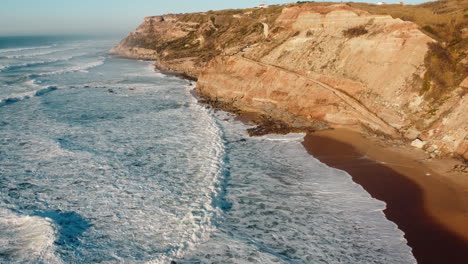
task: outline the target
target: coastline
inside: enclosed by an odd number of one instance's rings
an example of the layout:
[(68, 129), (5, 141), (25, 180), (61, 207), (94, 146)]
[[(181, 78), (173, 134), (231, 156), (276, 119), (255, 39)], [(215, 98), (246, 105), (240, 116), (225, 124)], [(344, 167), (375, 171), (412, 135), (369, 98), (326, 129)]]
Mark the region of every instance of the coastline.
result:
[[(428, 154), (421, 150), (407, 145), (397, 140), (385, 139), (381, 137), (360, 134), (355, 131), (342, 128), (309, 132), (304, 139), (303, 145), (307, 152), (315, 158), (331, 167), (343, 170), (350, 174), (354, 182), (363, 187), (372, 197), (385, 202), (387, 205), (384, 211), (386, 218), (395, 223), (405, 234), (405, 238), (419, 264), (438, 264), (443, 263), (464, 264), (468, 258), (468, 178), (466, 173), (453, 171), (454, 166), (463, 162), (452, 158), (428, 159)], [(260, 125), (261, 115), (251, 112), (233, 111), (238, 115), (236, 119), (245, 123)], [(223, 111), (230, 111), (229, 107), (221, 104)], [(214, 105), (216, 109), (220, 105)]]
[(350, 174), (355, 182), (359, 184), (373, 197), (387, 203), (387, 208), (383, 211), (388, 219), (396, 223), (404, 233), (409, 245), (413, 249), (413, 253), (419, 263), (466, 263), (468, 256), (468, 178), (460, 172), (454, 172), (448, 171), (458, 162), (454, 159), (436, 160), (429, 160), (424, 152), (410, 147), (392, 144), (377, 138), (371, 138), (365, 137), (356, 132), (342, 129), (313, 132), (306, 135), (303, 144), (308, 153), (329, 166), (343, 170)]
[[(439, 84), (435, 72), (447, 56), (437, 57), (438, 50), (450, 51), (440, 44), (451, 39), (443, 34), (436, 35), (424, 28), (439, 27), (434, 21), (451, 21), (455, 12), (462, 15), (463, 5), (423, 5), (405, 8), (405, 12), (425, 12), (424, 19), (403, 19), (399, 10), (380, 10), (364, 5), (317, 3), (293, 3), (285, 7), (251, 10), (231, 10), (147, 17), (139, 27), (116, 45), (111, 51), (114, 55), (135, 59), (155, 60), (154, 67), (163, 73), (198, 82), (192, 93), (199, 103), (239, 115), (236, 119), (257, 126), (246, 131), (251, 136), (297, 132), (307, 132), (303, 145), (313, 157), (328, 165), (345, 171), (373, 197), (386, 203), (385, 216), (403, 231), (418, 263), (465, 263), (468, 258), (468, 147), (466, 139), (468, 77), (460, 75), (461, 79), (448, 86)], [(424, 148), (431, 153), (409, 146), (410, 142)], [(451, 10), (443, 15), (436, 11), (443, 7)], [(445, 67), (448, 73), (457, 74), (458, 70)], [(455, 64), (463, 69), (462, 57)], [(448, 156), (461, 157), (461, 161), (451, 158), (439, 158)], [(340, 11), (340, 16), (327, 14)]]
[[(433, 159), (428, 159), (428, 154), (421, 150), (408, 145), (399, 140), (386, 139), (376, 136), (364, 136), (356, 131), (342, 128), (314, 131), (313, 129), (304, 131), (308, 134), (304, 139), (303, 146), (310, 155), (331, 167), (343, 170), (352, 176), (353, 181), (360, 185), (373, 197), (386, 203), (387, 207), (384, 211), (386, 218), (395, 223), (405, 234), (405, 238), (419, 264), (438, 264), (443, 263), (464, 264), (468, 258), (468, 198), (468, 178), (466, 173), (451, 171), (455, 165), (463, 163), (455, 158)], [(257, 125), (260, 131), (248, 132), (252, 137), (267, 134), (284, 134), (301, 131), (287, 127), (278, 130), (278, 125), (283, 123), (268, 116), (254, 112), (247, 112), (237, 108), (230, 103), (226, 103), (203, 96), (194, 88), (191, 93), (199, 102), (220, 110), (233, 113), (237, 115), (236, 119), (245, 123)], [(165, 70), (155, 67), (159, 72), (195, 82), (196, 78), (187, 78), (187, 75)]]

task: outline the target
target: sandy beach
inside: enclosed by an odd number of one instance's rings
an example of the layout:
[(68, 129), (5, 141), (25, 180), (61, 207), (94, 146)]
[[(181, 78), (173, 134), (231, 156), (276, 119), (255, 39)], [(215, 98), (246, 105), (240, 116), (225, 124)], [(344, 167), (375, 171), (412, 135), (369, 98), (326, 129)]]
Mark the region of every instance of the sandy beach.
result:
[(454, 159), (429, 159), (423, 151), (395, 142), (384, 141), (376, 137), (364, 137), (358, 133), (342, 129), (323, 131), (308, 134), (303, 143), (308, 152), (316, 158), (330, 166), (346, 171), (352, 176), (354, 181), (359, 184), (375, 198), (387, 202), (387, 207), (384, 212), (388, 219), (396, 223), (405, 233), (405, 237), (419, 263), (465, 263), (468, 258), (468, 177), (466, 173), (453, 171), (453, 167), (461, 162)]

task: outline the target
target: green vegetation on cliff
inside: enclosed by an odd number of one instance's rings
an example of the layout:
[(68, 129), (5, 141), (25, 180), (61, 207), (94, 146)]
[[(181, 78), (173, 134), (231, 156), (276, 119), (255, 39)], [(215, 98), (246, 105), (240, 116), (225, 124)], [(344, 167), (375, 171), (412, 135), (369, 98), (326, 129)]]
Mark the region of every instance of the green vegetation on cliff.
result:
[[(419, 25), (422, 31), (438, 42), (430, 45), (430, 50), (425, 60), (427, 72), (421, 83), (422, 87), (421, 92), (434, 99), (440, 99), (445, 94), (451, 91), (459, 85), (468, 75), (468, 0), (442, 0), (440, 1), (429, 2), (418, 5), (378, 5), (362, 3), (347, 3), (349, 6), (363, 10), (372, 14), (383, 15), (390, 15), (395, 18), (413, 22)], [(318, 2), (300, 1), (296, 3), (300, 5), (306, 4), (309, 5), (319, 6), (337, 4), (333, 2)], [(357, 28), (343, 33), (349, 37), (356, 36), (364, 33), (363, 28)]]
[(429, 44), (430, 49), (425, 61), (427, 71), (422, 82), (422, 92), (431, 98), (438, 99), (458, 86), (468, 74), (468, 63), (467, 59), (468, 53), (468, 0), (446, 0), (442, 1), (429, 2), (418, 5), (383, 5), (379, 6), (375, 5), (359, 3), (349, 3), (353, 7), (358, 8), (374, 14), (390, 15), (395, 18), (399, 18), (406, 21), (411, 21), (419, 25), (423, 32), (435, 39), (437, 43)]
[(157, 51), (161, 60), (171, 60), (191, 57), (196, 59), (196, 65), (200, 66), (218, 55), (238, 52), (244, 48), (261, 41), (264, 37), (264, 27), (262, 23), (272, 24), (281, 13), (283, 6), (274, 6), (267, 9), (226, 10), (218, 11), (210, 11), (202, 13), (194, 13), (177, 15), (178, 21), (175, 26), (186, 32), (182, 37), (167, 41), (162, 41), (158, 35), (154, 31), (154, 21), (150, 20), (149, 30), (144, 34), (138, 34), (132, 35), (127, 38), (127, 45), (137, 47), (149, 49)]

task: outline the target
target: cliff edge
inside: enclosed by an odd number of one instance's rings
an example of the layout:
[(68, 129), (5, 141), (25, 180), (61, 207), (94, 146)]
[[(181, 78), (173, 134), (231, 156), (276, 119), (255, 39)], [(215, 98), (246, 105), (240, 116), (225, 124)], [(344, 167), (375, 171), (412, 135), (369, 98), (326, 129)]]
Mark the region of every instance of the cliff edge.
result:
[(440, 155), (453, 155), (468, 159), (468, 81), (466, 68), (466, 26), (458, 28), (463, 46), (457, 42), (457, 69), (444, 89), (432, 73), (434, 63), (441, 61), (435, 51), (443, 44), (434, 36), (422, 30), (420, 25), (387, 15), (372, 13), (344, 4), (325, 4), (307, 3), (275, 6), (264, 9), (230, 10), (201, 13), (148, 17), (140, 27), (112, 49), (111, 53), (132, 58), (155, 60), (158, 68), (182, 73), (198, 79), (197, 90), (201, 96), (211, 100), (231, 105), (240, 110), (260, 113), (299, 129), (324, 129), (330, 127), (345, 127), (360, 131), (365, 131), (411, 142), (416, 147), (423, 148), (434, 157)]

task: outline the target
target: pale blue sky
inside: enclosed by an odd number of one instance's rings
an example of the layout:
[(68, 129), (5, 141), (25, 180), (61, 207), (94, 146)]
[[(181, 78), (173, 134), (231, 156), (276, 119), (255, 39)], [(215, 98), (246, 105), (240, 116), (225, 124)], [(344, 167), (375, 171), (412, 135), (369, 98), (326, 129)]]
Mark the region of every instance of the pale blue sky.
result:
[[(291, 0), (229, 0), (225, 1), (217, 0), (94, 0), (0, 0), (0, 35), (33, 35), (56, 34), (124, 34), (136, 28), (146, 16), (159, 15), (169, 13), (180, 13), (223, 9), (230, 8), (243, 8), (255, 6), (261, 3), (276, 4), (295, 2)], [(407, 0), (406, 3), (417, 3), (424, 2), (423, 0)], [(368, 2), (375, 3), (383, 0), (360, 0)], [(385, 1), (391, 3), (400, 0)]]

